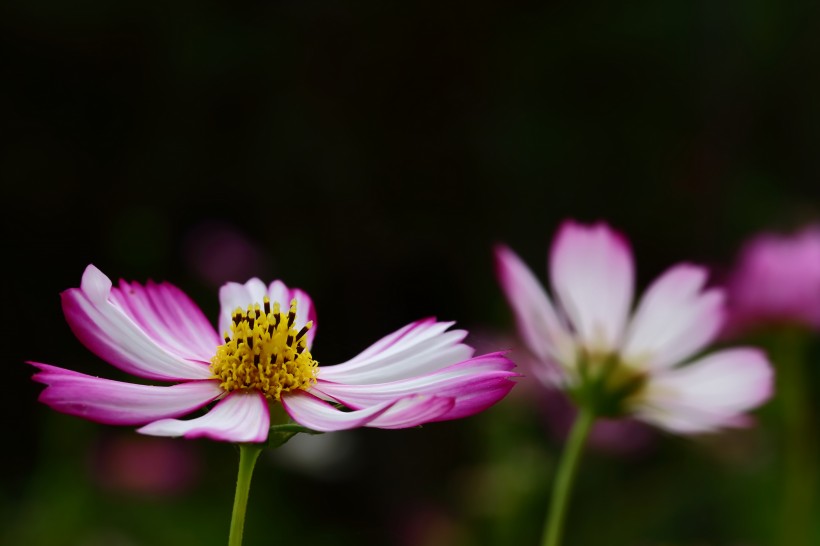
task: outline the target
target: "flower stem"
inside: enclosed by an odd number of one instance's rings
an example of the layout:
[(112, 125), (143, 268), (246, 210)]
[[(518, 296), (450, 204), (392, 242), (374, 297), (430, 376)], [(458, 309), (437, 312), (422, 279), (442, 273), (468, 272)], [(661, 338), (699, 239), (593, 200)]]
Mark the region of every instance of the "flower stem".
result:
[(239, 444), (240, 455), (237, 482), (231, 521), (229, 540), (229, 546), (241, 546), (242, 544), (244, 523), (252, 475), (256, 460), (263, 449), (263, 446), (258, 444)]
[(561, 540), (564, 522), (574, 479), (581, 456), (585, 442), (595, 418), (595, 413), (591, 407), (581, 407), (574, 423), (558, 468), (553, 486), (549, 510), (545, 525), (542, 541), (542, 546), (558, 546)]

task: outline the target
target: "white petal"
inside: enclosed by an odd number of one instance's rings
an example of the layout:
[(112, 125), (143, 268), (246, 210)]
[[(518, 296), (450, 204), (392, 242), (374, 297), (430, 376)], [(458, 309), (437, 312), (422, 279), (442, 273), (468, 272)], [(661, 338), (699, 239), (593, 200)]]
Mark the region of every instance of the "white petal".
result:
[(232, 393), (220, 401), (206, 415), (190, 420), (164, 419), (148, 424), (137, 431), (148, 435), (193, 438), (208, 438), (220, 441), (239, 443), (250, 442), (255, 443), (264, 442), (267, 438), (270, 425), (270, 417), (266, 399), (259, 391), (245, 393)]
[(558, 299), (583, 344), (589, 351), (607, 353), (618, 349), (631, 304), (634, 287), (634, 268), (631, 250), (625, 238), (602, 223), (588, 227), (569, 221), (564, 223), (556, 236), (552, 247), (550, 265), (551, 281)]
[(113, 287), (109, 296), (111, 301), (143, 329), (153, 340), (167, 351), (184, 358), (207, 362), (213, 357), (216, 347), (221, 344), (221, 340), (210, 323), (196, 304), (178, 288), (166, 282), (158, 284), (149, 280), (144, 286), (136, 282), (128, 282), (121, 280), (118, 287)]
[(381, 383), (424, 374), (470, 358), (474, 350), (461, 342), (467, 334), (463, 330), (443, 331), (453, 323), (437, 323), (431, 320), (424, 320), (412, 324), (379, 341), (361, 354), (347, 362), (333, 366), (320, 367), (318, 377), (324, 380), (350, 384)]
[(773, 387), (773, 370), (765, 356), (760, 350), (748, 348), (738, 348), (717, 352), (681, 368), (661, 371), (650, 377), (641, 405), (636, 411), (637, 415), (644, 420), (671, 431), (682, 433), (706, 432), (725, 427), (737, 426), (743, 422), (744, 413), (760, 405), (771, 396)]
[(723, 292), (718, 290), (701, 291), (707, 276), (706, 269), (682, 263), (669, 269), (650, 286), (640, 303), (629, 327), (621, 353), (624, 360), (632, 365), (650, 369), (672, 366), (684, 360), (704, 347), (715, 338), (724, 321)]
[(282, 311), (286, 313), (292, 299), (297, 299), (297, 315), (294, 323), (296, 330), (300, 329), (309, 321), (314, 321), (313, 328), (307, 332), (306, 337), (308, 350), (311, 346), (316, 334), (316, 314), (314, 305), (308, 294), (298, 289), (290, 289), (282, 282), (276, 279), (267, 287), (259, 278), (252, 278), (244, 284), (229, 282), (222, 286), (220, 290), (220, 299), (221, 309), (219, 323), (220, 335), (229, 332), (233, 313), (238, 307), (244, 311), (251, 305), (256, 304), (262, 305), (266, 294), (272, 303), (278, 302)]
[(231, 319), (234, 311), (238, 308), (245, 312), (249, 305), (257, 303), (261, 305), (266, 291), (265, 285), (259, 278), (252, 278), (244, 284), (229, 282), (223, 285), (220, 289), (219, 294), (220, 306), (219, 329), (219, 334), (223, 335), (230, 330)]
[(364, 409), (345, 412), (304, 391), (287, 392), (282, 398), (282, 404), (290, 416), (298, 423), (313, 430), (328, 432), (362, 427), (391, 428), (408, 428), (432, 421), (448, 412), (454, 405), (455, 399), (429, 396), (413, 396), (389, 401)]
[(495, 248), (496, 273), (503, 291), (514, 312), (519, 333), (524, 342), (534, 355), (543, 361), (560, 362), (567, 366), (574, 362), (575, 351), (573, 338), (561, 322), (547, 294), (535, 276), (514, 251), (505, 246), (500, 245)]
[[(185, 350), (184, 344), (176, 344), (174, 350), (169, 349), (168, 336), (173, 335), (167, 323), (159, 321), (156, 314), (140, 317), (146, 328), (141, 327), (132, 316), (133, 310), (126, 312), (116, 296), (112, 296), (112, 285), (110, 280), (93, 265), (89, 265), (84, 272), (81, 287), (66, 290), (61, 295), (64, 314), (72, 330), (82, 343), (101, 358), (125, 371), (141, 377), (163, 380), (183, 380), (208, 379), (212, 377), (207, 363), (181, 357), (180, 352)], [(177, 326), (172, 329), (179, 336), (182, 326)], [(183, 326), (197, 328), (199, 324)], [(164, 335), (156, 334), (161, 329)], [(193, 353), (197, 348), (190, 348)]]

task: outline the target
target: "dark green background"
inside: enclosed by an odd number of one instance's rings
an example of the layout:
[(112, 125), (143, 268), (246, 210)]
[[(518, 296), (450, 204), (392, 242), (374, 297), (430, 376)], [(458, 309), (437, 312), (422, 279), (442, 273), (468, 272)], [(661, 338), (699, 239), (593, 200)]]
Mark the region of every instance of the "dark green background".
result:
[[(95, 478), (94, 450), (135, 433), (55, 414), (35, 401), (38, 391), (23, 360), (34, 359), (119, 379), (124, 376), (95, 358), (74, 339), (62, 318), (58, 293), (78, 284), (84, 267), (93, 262), (112, 278), (169, 280), (187, 291), (213, 319), (218, 311), (217, 282), (189, 257), (204, 231), (214, 226), (242, 235), (256, 251), (256, 261), (242, 270), (309, 290), (319, 310), (319, 329), (314, 354), (322, 363), (339, 362), (410, 320), (433, 314), (486, 333), (512, 324), (492, 272), (491, 244), (504, 240), (542, 274), (551, 235), (562, 219), (606, 220), (629, 235), (636, 252), (641, 287), (672, 262), (691, 260), (712, 265), (720, 279), (744, 239), (760, 229), (790, 230), (820, 216), (820, 41), (818, 4), (785, 2), (314, 2), (57, 2), (7, 1), (0, 10), (0, 116), (6, 287), (4, 425), (2, 515), (3, 543), (33, 545), (224, 544), (236, 463), (232, 446), (202, 442), (186, 443), (201, 465), (197, 480), (178, 496), (147, 497), (103, 486)], [(471, 419), (400, 432), (371, 430), (346, 432), (356, 455), (337, 479), (317, 478), (266, 458), (260, 462), (253, 487), (245, 544), (534, 544), (560, 442), (547, 434), (535, 401), (516, 393), (497, 407)], [(766, 427), (703, 442), (658, 435), (649, 453), (627, 459), (591, 452), (579, 483), (569, 527), (570, 544), (644, 545), (771, 544), (777, 430)], [(407, 538), (412, 521), (434, 538)]]

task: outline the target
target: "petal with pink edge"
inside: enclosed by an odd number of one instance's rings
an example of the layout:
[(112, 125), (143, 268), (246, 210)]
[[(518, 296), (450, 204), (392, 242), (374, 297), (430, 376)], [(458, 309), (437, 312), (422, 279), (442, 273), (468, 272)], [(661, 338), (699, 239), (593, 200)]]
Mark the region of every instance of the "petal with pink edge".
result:
[(625, 238), (602, 223), (591, 226), (584, 226), (568, 220), (561, 226), (551, 248), (550, 270), (552, 286), (559, 301), (582, 343), (588, 351), (607, 353), (617, 350), (625, 327), (633, 296), (634, 286), (634, 267), (631, 249)]
[(117, 296), (112, 296), (112, 282), (98, 269), (90, 264), (84, 272), (80, 288), (68, 289), (61, 294), (63, 308), (66, 319), (73, 332), (84, 345), (98, 356), (124, 371), (140, 377), (163, 380), (186, 380), (209, 379), (211, 375), (208, 365), (204, 362), (181, 357), (178, 353), (167, 350), (164, 339), (143, 329), (132, 317), (133, 310), (127, 311), (117, 302)]
[(205, 415), (191, 420), (162, 419), (151, 423), (139, 429), (138, 432), (149, 435), (194, 438), (209, 438), (214, 440), (238, 443), (263, 443), (267, 438), (270, 425), (270, 416), (266, 399), (259, 391), (245, 393), (232, 393), (220, 401)]
[(388, 382), (427, 373), (470, 358), (475, 350), (461, 342), (467, 334), (464, 330), (445, 331), (453, 322), (438, 323), (431, 319), (426, 319), (407, 326), (379, 341), (359, 355), (344, 363), (320, 368), (318, 377), (325, 380), (348, 384), (362, 384)]
[(526, 346), (540, 359), (546, 361), (570, 363), (574, 361), (574, 342), (559, 318), (545, 290), (532, 272), (514, 251), (503, 245), (498, 245), (495, 249), (495, 264), (497, 277), (515, 316), (518, 330)]
[(257, 278), (253, 278), (242, 284), (234, 282), (229, 282), (220, 287), (219, 293), (220, 307), (220, 311), (218, 327), (220, 336), (230, 332), (231, 319), (234, 312), (238, 308), (245, 311), (249, 305), (257, 303), (262, 305), (266, 290), (264, 282)]
[(662, 371), (651, 377), (640, 406), (636, 411), (638, 417), (665, 429), (679, 433), (695, 433), (712, 431), (723, 427), (742, 426), (746, 421), (744, 413), (760, 405), (771, 396), (773, 388), (773, 369), (765, 356), (760, 350), (749, 348), (738, 348), (725, 350), (709, 355), (681, 368)]
[(254, 278), (243, 284), (228, 282), (220, 288), (220, 302), (221, 308), (219, 322), (220, 335), (229, 332), (232, 314), (238, 308), (246, 310), (249, 305), (256, 304), (262, 305), (266, 294), (272, 303), (278, 302), (283, 312), (287, 312), (292, 299), (297, 299), (297, 314), (294, 324), (297, 331), (309, 321), (314, 321), (313, 328), (306, 333), (307, 346), (310, 350), (316, 333), (316, 315), (315, 308), (311, 299), (307, 293), (299, 289), (289, 289), (282, 281), (276, 280), (266, 287), (264, 283), (259, 278)]
[(315, 396), (304, 391), (291, 391), (282, 396), (282, 405), (294, 421), (310, 429), (325, 432), (344, 430), (362, 427), (370, 427), (390, 429), (414, 427), (435, 420), (448, 412), (456, 402), (451, 398), (418, 395), (389, 401), (360, 410), (342, 411)]
[(642, 298), (629, 327), (621, 353), (624, 360), (634, 366), (650, 369), (670, 367), (684, 360), (703, 348), (714, 339), (724, 322), (724, 296), (721, 290), (701, 291), (708, 275), (705, 269), (687, 264), (680, 264), (669, 269), (650, 286)]
[(168, 283), (156, 283), (149, 281), (143, 286), (135, 282), (129, 283), (121, 279), (118, 287), (111, 288), (110, 299), (157, 343), (167, 351), (183, 358), (195, 359), (208, 362), (214, 354), (216, 347), (223, 342), (198, 306), (191, 301), (180, 289)]
[(182, 416), (200, 408), (224, 394), (217, 381), (193, 381), (170, 386), (147, 386), (99, 378), (41, 363), (28, 362), (41, 370), (32, 379), (47, 385), (38, 399), (57, 411), (102, 423), (118, 425), (141, 425), (158, 419)]

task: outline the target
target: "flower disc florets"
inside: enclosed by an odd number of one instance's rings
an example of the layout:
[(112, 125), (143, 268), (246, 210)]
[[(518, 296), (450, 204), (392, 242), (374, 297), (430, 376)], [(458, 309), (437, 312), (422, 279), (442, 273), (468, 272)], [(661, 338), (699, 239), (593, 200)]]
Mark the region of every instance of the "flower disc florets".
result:
[(294, 327), (297, 307), (297, 299), (292, 299), (288, 313), (281, 312), (279, 303), (275, 302), (272, 307), (269, 298), (264, 297), (262, 309), (259, 304), (250, 305), (246, 311), (238, 308), (234, 311), (230, 331), (224, 334), (225, 343), (217, 348), (216, 355), (212, 358), (210, 368), (215, 377), (221, 380), (220, 386), (226, 391), (245, 390), (259, 390), (269, 399), (279, 400), (282, 393), (298, 389), (306, 390), (315, 383), (318, 364), (307, 349), (306, 334), (312, 326), (312, 320), (297, 332)]

